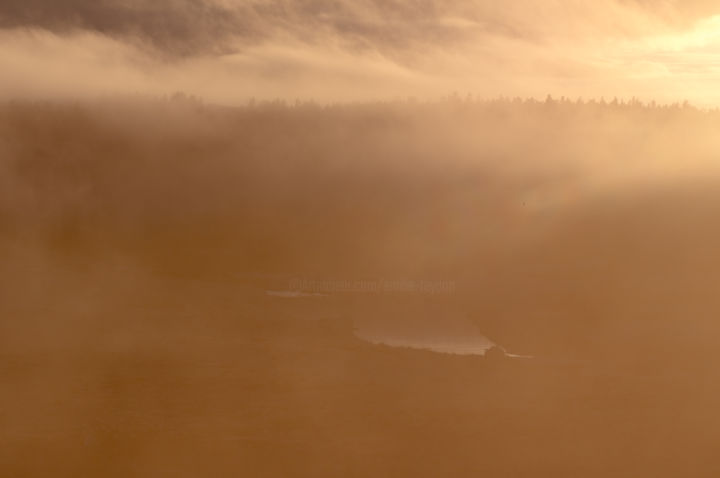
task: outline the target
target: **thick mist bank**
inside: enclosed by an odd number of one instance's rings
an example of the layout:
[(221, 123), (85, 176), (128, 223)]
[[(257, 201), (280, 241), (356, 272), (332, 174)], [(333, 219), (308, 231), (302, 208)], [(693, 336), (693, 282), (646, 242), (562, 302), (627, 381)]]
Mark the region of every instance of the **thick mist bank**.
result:
[(719, 258), (714, 248), (720, 232), (713, 222), (720, 200), (716, 192), (719, 114), (676, 105), (666, 107), (562, 100), (477, 102), (457, 99), (439, 103), (348, 104), (325, 107), (309, 104), (262, 103), (242, 108), (221, 108), (180, 97), (170, 101), (131, 100), (84, 103), (7, 103), (0, 107), (0, 202), (3, 280), (8, 301), (23, 280), (29, 291), (43, 270), (92, 270), (100, 264), (114, 264), (155, 274), (206, 280), (241, 281), (264, 276), (349, 280), (386, 278), (453, 281), (457, 286), (451, 301), (503, 343), (505, 334), (531, 354), (537, 340), (603, 352), (602, 338), (587, 332), (589, 325), (606, 328), (627, 315), (658, 326), (658, 317), (690, 312), (700, 318), (717, 304), (712, 288)]
[(236, 253), (238, 265), (266, 268), (311, 260), (350, 266), (357, 259), (351, 251), (382, 264), (394, 263), (390, 256), (409, 255), (427, 264), (448, 263), (484, 244), (526, 241), (560, 223), (593, 199), (628, 203), (668, 187), (675, 190), (710, 181), (716, 173), (718, 113), (698, 111), (690, 107), (663, 107), (561, 102), (471, 102), (362, 104), (322, 107), (304, 103), (291, 107), (275, 103), (232, 109), (207, 106), (192, 100), (82, 103), (6, 103), (0, 110), (0, 144), (3, 170), (1, 206), (5, 235), (68, 249), (84, 241), (103, 247), (152, 246), (151, 238), (173, 233), (173, 243), (203, 244), (228, 239), (222, 250)]
[[(6, 103), (0, 106), (0, 382), (10, 393), (0, 394), (0, 474), (11, 476), (196, 476), (204, 474), (263, 476), (467, 476), (469, 470), (478, 475), (557, 476), (713, 476), (719, 422), (717, 355), (720, 269), (717, 166), (720, 114), (691, 108), (568, 102), (470, 102), (363, 104), (333, 106), (258, 104), (244, 108), (219, 108), (179, 97), (172, 101), (124, 100), (89, 103)], [(471, 338), (479, 335), (531, 360), (449, 355), (407, 348)], [(402, 281), (383, 291), (384, 278), (436, 286), (437, 293), (408, 293)]]

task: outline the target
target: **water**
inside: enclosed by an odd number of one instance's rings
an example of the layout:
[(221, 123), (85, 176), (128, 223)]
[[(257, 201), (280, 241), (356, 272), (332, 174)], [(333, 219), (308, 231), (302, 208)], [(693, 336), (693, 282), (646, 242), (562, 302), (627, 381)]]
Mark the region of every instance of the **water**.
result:
[(497, 345), (478, 330), (476, 326), (462, 314), (445, 312), (434, 310), (414, 310), (409, 313), (387, 316), (355, 319), (355, 335), (362, 340), (374, 344), (413, 349), (426, 350), (439, 353), (462, 355), (483, 355), (489, 350)]

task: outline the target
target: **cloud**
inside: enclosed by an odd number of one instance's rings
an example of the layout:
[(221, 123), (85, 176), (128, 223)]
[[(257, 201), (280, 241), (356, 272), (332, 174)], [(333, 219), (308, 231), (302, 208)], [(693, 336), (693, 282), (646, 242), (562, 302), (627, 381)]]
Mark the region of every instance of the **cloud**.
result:
[(242, 35), (249, 38), (257, 35), (242, 9), (235, 8), (230, 10), (213, 3), (194, 0), (164, 0), (149, 2), (134, 0), (69, 0), (60, 2), (44, 0), (5, 0), (0, 5), (0, 27), (8, 29), (19, 28), (40, 29), (59, 34), (66, 34), (79, 31), (91, 32), (122, 40), (153, 47), (156, 51), (176, 56), (184, 56), (206, 51), (218, 51), (230, 35)]
[(628, 1), (591, 2), (572, 0), (494, 2), (487, 0), (160, 0), (153, 2), (122, 0), (51, 2), (47, 0), (7, 0), (0, 4), (0, 65), (5, 73), (0, 81), (5, 96), (77, 96), (138, 93), (156, 95), (181, 90), (215, 102), (232, 103), (255, 97), (312, 98), (323, 101), (378, 99), (409, 96), (437, 96), (456, 91), (490, 95), (642, 96), (650, 90), (660, 100), (686, 96), (691, 71), (696, 102), (706, 102), (711, 87), (704, 81), (702, 65), (714, 58), (713, 42), (699, 55), (696, 43), (679, 41), (714, 25), (708, 16), (715, 8), (708, 2)]
[(486, 0), (263, 0), (259, 1), (165, 0), (146, 2), (135, 0), (72, 0), (60, 2), (45, 0), (7, 0), (0, 4), (0, 28), (19, 28), (41, 29), (60, 34), (81, 30), (127, 41), (144, 41), (165, 54), (182, 55), (222, 52), (231, 42), (234, 46), (292, 39), (299, 42), (313, 44), (324, 43), (331, 39), (355, 50), (372, 49), (387, 53), (413, 49), (419, 46), (436, 46), (446, 48), (487, 35), (537, 41), (551, 34), (573, 33), (574, 27), (565, 20), (574, 19), (582, 31), (591, 31), (598, 25), (609, 33), (629, 30), (627, 21), (618, 22), (617, 12), (627, 16), (631, 9), (612, 2), (597, 7), (578, 0), (555, 0), (542, 5), (526, 0), (516, 0), (503, 4)]

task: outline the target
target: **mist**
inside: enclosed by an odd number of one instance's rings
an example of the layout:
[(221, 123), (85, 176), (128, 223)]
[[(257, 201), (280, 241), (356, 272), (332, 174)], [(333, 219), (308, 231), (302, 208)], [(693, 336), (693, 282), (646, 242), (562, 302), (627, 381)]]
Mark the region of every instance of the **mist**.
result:
[[(467, 98), (326, 106), (311, 102), (261, 102), (243, 107), (220, 107), (180, 94), (169, 100), (134, 97), (89, 101), (12, 101), (0, 106), (2, 287), (1, 292), (4, 399), (2, 468), (11, 474), (155, 474), (169, 470), (182, 475), (240, 470), (269, 476), (333, 474), (349, 466), (363, 475), (390, 469), (399, 476), (425, 476), (450, 470), (516, 468), (529, 475), (585, 472), (594, 477), (617, 467), (671, 477), (691, 456), (701, 472), (712, 448), (703, 448), (717, 415), (710, 404), (715, 353), (718, 264), (717, 187), (718, 113), (688, 106), (558, 99), (484, 101)], [(412, 455), (436, 434), (445, 438), (429, 464), (418, 467)], [(45, 460), (32, 462), (24, 457), (41, 449)], [(492, 346), (514, 358), (491, 358)], [(662, 416), (681, 413), (672, 426)], [(616, 436), (629, 422), (635, 432)], [(379, 453), (373, 462), (364, 461), (365, 453)]]
[(16, 477), (75, 476), (430, 477), (444, 476), (607, 477), (718, 476), (714, 458), (720, 421), (717, 363), (720, 243), (720, 114), (717, 91), (720, 12), (714, 2), (629, 0), (544, 2), (465, 0), (328, 1), (236, 0), (87, 1), (4, 0), (0, 10), (0, 475)]

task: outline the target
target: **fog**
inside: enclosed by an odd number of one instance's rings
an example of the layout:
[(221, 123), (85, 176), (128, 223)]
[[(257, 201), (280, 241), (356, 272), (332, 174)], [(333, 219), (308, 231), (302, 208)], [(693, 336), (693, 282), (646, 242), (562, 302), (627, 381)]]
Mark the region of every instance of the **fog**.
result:
[(652, 106), (636, 102), (547, 100), (478, 100), (457, 96), (443, 100), (341, 104), (258, 102), (242, 107), (220, 107), (181, 94), (169, 100), (140, 97), (75, 101), (9, 101), (0, 106), (1, 329), (2, 429), (1, 467), (7, 476), (135, 476), (221, 474), (264, 476), (370, 475), (421, 476), (516, 473), (523, 476), (601, 476), (625, 470), (637, 476), (674, 476), (692, 463), (693, 475), (709, 473), (716, 426), (716, 323), (718, 266), (717, 113), (686, 105)]
[(513, 1), (465, 0), (223, 0), (95, 1), (3, 0), (0, 11), (0, 477), (68, 476), (431, 477), (442, 476), (607, 477), (717, 476), (718, 398), (720, 243), (720, 98), (717, 91), (720, 12), (714, 2), (701, 0)]

